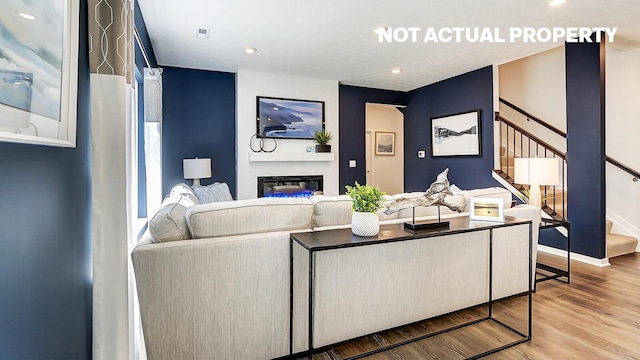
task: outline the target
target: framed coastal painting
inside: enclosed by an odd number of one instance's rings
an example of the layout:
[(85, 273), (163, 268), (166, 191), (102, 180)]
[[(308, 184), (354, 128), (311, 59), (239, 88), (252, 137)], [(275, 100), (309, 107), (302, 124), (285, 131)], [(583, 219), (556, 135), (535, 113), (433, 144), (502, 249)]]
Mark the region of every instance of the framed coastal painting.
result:
[(469, 213), (469, 220), (476, 221), (485, 221), (504, 222), (504, 200), (501, 198), (479, 198), (473, 197), (470, 198)]
[(0, 9), (0, 48), (2, 52), (0, 59), (0, 141), (16, 142), (68, 147), (75, 147), (76, 132), (79, 2), (74, 0), (11, 0)]
[(256, 106), (257, 112), (256, 117), (257, 123), (256, 136), (266, 138), (299, 139), (313, 139), (316, 132), (321, 131), (325, 129), (325, 115), (324, 113), (325, 105), (324, 101), (290, 99), (258, 96), (256, 99)]
[(439, 117), (431, 118), (431, 157), (449, 157), (456, 156), (477, 157), (481, 157), (481, 112), (479, 109), (471, 111)]
[(391, 156), (395, 155), (395, 132), (375, 132), (375, 155), (386, 155)]

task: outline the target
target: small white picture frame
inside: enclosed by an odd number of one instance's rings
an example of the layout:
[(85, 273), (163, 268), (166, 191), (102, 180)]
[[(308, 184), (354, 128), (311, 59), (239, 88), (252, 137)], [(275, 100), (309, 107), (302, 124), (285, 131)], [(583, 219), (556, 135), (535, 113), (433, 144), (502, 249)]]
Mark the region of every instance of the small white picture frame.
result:
[(480, 198), (474, 197), (470, 198), (469, 219), (473, 221), (481, 221), (504, 222), (504, 200), (501, 198)]

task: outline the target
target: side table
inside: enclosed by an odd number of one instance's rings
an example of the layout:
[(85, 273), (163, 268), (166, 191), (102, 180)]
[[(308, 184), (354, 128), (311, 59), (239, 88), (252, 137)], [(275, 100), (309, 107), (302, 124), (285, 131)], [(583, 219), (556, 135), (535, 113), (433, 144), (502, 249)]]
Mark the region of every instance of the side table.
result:
[(567, 260), (566, 269), (562, 269), (557, 267), (542, 263), (538, 261), (536, 264), (536, 275), (541, 277), (536, 277), (536, 284), (540, 282), (547, 281), (553, 279), (569, 284), (570, 282), (570, 255), (571, 251), (570, 230), (570, 223), (565, 220), (542, 219), (539, 229), (541, 230), (546, 229), (555, 229), (559, 227), (566, 229), (567, 233), (566, 240), (567, 238)]

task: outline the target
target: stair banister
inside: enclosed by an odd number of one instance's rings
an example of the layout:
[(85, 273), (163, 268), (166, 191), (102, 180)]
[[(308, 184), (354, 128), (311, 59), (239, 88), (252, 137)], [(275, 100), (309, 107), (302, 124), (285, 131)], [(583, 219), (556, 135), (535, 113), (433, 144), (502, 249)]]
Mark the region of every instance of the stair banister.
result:
[(496, 114), (496, 120), (502, 122), (506, 124), (510, 127), (516, 130), (525, 136), (547, 149), (561, 159), (566, 160), (566, 154), (558, 149), (522, 128), (505, 118), (498, 114)]
[(606, 161), (626, 172), (633, 176), (633, 181), (637, 183), (640, 178), (640, 172), (636, 171), (632, 169), (612, 158), (608, 156), (607, 155), (606, 160)]
[[(551, 125), (521, 108), (517, 106), (503, 98), (499, 97), (499, 101), (519, 113), (525, 116), (528, 121), (531, 120), (550, 130), (559, 135), (566, 138), (566, 133), (559, 129)], [(640, 179), (640, 171), (635, 170), (608, 156), (607, 155), (606, 161), (633, 176), (633, 181), (637, 183)], [(536, 138), (536, 141), (540, 142), (541, 145), (545, 146), (542, 141), (538, 138)], [(529, 132), (527, 136), (532, 136)], [(502, 116), (501, 119), (505, 119)], [(499, 116), (498, 112), (496, 115)], [(522, 130), (521, 128), (518, 130)]]
[(506, 100), (502, 98), (499, 98), (499, 101), (523, 115), (528, 119), (526, 120), (532, 120), (559, 135), (566, 138), (566, 133), (531, 114), (522, 109)]

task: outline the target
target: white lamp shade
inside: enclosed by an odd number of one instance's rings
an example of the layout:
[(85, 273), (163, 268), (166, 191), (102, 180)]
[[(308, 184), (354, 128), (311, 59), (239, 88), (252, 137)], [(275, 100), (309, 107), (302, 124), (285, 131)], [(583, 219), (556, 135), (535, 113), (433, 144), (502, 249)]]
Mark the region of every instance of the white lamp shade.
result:
[(560, 185), (560, 158), (515, 158), (514, 181), (519, 184), (538, 185)]
[(211, 178), (211, 158), (197, 158), (195, 159), (183, 159), (183, 173), (185, 179), (194, 179)]

